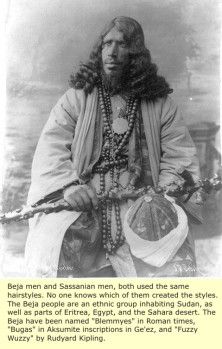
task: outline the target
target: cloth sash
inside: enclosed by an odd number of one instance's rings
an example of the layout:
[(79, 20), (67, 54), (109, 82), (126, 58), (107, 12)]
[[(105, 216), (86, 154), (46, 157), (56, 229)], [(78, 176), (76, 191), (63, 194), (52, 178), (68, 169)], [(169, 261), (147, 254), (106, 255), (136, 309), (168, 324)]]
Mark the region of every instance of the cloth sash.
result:
[(92, 164), (90, 164), (91, 156), (92, 158), (94, 135), (95, 131), (97, 132), (101, 130), (95, 130), (96, 120), (97, 115), (98, 115), (97, 111), (98, 103), (98, 94), (97, 89), (94, 89), (92, 93), (87, 97), (87, 101), (85, 110), (83, 110), (78, 119), (75, 132), (75, 136), (73, 142), (71, 150), (72, 150), (73, 168), (76, 172), (79, 177), (83, 176), (89, 172), (89, 164), (91, 170), (94, 164), (98, 160), (100, 153), (98, 153), (98, 156)]

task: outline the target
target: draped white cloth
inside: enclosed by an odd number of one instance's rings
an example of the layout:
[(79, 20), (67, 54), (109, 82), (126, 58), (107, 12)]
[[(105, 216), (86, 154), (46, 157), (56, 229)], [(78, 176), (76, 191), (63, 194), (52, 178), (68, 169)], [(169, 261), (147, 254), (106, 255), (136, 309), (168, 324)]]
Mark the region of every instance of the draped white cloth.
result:
[[(167, 262), (171, 260), (175, 255), (178, 250), (182, 245), (186, 238), (189, 230), (187, 217), (185, 213), (181, 207), (175, 204), (174, 200), (168, 197), (168, 200), (171, 201), (176, 211), (178, 219), (178, 223), (177, 227), (171, 230), (170, 232), (160, 239), (155, 241), (151, 241), (143, 239), (136, 234), (131, 228), (128, 222), (128, 218), (130, 214), (133, 207), (133, 204), (125, 214), (124, 225), (124, 232), (127, 241), (130, 247), (131, 253), (136, 257), (148, 264), (155, 267), (161, 267)], [(142, 199), (146, 200), (146, 196)]]

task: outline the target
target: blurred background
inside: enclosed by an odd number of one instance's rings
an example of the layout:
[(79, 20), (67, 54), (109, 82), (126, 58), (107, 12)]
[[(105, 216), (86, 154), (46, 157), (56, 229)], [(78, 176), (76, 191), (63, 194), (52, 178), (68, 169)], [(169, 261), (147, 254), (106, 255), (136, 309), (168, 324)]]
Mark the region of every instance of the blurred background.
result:
[[(0, 210), (4, 212), (13, 210), (25, 204), (30, 181), (30, 171), (33, 154), (41, 131), (49, 115), (51, 109), (59, 98), (69, 87), (69, 76), (77, 67), (79, 62), (87, 59), (95, 41), (106, 22), (119, 15), (131, 16), (141, 24), (145, 34), (147, 46), (151, 52), (153, 61), (158, 65), (160, 74), (164, 75), (174, 90), (173, 98), (178, 103), (197, 146), (201, 166), (202, 176), (211, 176), (218, 171), (220, 163), (220, 39), (220, 0), (83, 0), (9, 0), (6, 19), (7, 41), (7, 97), (5, 151), (6, 170)], [(204, 210), (205, 223), (200, 226), (193, 226), (197, 254), (198, 276), (222, 276), (221, 249), (222, 242), (221, 233), (222, 222), (221, 207), (221, 193), (209, 195)], [(27, 221), (1, 227), (1, 274), (5, 277), (23, 276), (23, 259), (25, 243), (28, 229)]]

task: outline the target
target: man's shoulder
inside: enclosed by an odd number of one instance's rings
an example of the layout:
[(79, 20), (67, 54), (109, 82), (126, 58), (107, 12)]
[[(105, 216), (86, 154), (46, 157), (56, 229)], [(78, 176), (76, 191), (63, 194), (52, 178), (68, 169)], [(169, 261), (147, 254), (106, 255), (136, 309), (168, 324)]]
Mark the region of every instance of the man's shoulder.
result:
[(77, 89), (73, 87), (72, 87), (68, 89), (63, 96), (65, 96), (65, 98), (68, 98), (70, 102), (73, 101), (79, 100), (79, 101), (84, 103), (90, 96), (93, 98), (97, 96), (98, 92), (97, 94), (98, 90), (97, 87), (94, 87), (92, 91), (89, 93), (87, 93), (83, 90), (85, 89)]
[(168, 95), (162, 97), (158, 97), (154, 99), (152, 99), (146, 98), (146, 97), (141, 100), (143, 100), (147, 103), (150, 104), (160, 106), (158, 105), (163, 106), (163, 105), (168, 106), (175, 106), (176, 104), (174, 99), (175, 98)]
[(165, 95), (167, 96), (157, 98), (152, 100), (147, 99), (149, 98), (144, 98), (143, 100), (146, 104), (150, 105), (154, 108), (162, 113), (167, 113), (170, 111), (175, 111), (177, 108), (177, 104), (174, 99), (174, 98), (168, 95)]
[(80, 99), (85, 99), (86, 97), (85, 93), (83, 89), (77, 89), (72, 87), (67, 90), (66, 91), (62, 97), (64, 96), (70, 100), (71, 102), (71, 100)]
[(60, 107), (65, 108), (65, 109), (70, 111), (75, 110), (73, 111), (78, 112), (84, 107), (86, 99), (85, 92), (81, 89), (69, 88), (59, 99), (56, 105), (56, 107)]

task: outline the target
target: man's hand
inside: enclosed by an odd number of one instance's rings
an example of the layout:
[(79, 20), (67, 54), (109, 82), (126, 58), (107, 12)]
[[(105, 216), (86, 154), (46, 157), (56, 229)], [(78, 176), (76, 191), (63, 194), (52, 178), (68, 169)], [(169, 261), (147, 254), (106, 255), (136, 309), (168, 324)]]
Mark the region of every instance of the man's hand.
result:
[(95, 189), (85, 184), (86, 185), (69, 186), (64, 192), (64, 199), (72, 206), (75, 211), (85, 211), (93, 209), (91, 208), (98, 209), (98, 200)]

